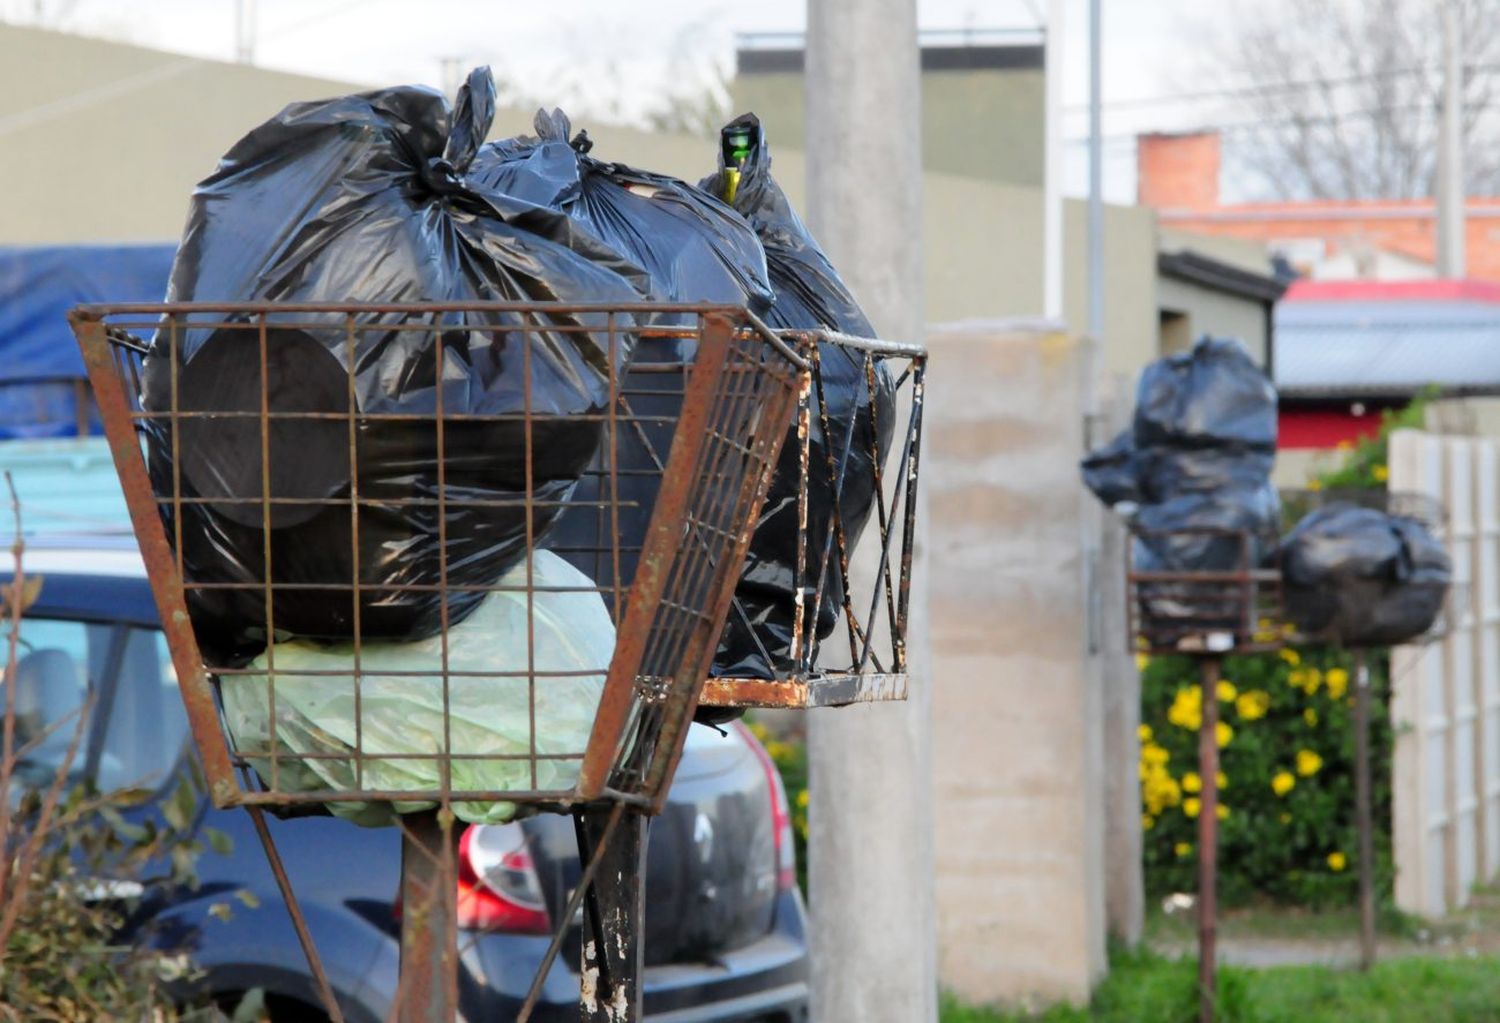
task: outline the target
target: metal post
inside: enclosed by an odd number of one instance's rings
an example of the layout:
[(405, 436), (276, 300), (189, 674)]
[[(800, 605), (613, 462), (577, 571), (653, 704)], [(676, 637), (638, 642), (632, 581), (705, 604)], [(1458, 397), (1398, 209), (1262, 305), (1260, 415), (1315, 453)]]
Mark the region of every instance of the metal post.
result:
[(457, 1018), (456, 869), (451, 810), (407, 815), (402, 822), (401, 902), (402, 906), (400, 973), (398, 993), (400, 1023), (450, 1023)]
[(1370, 682), (1365, 650), (1355, 650), (1355, 759), (1356, 821), (1358, 840), (1361, 968), (1367, 970), (1374, 964), (1376, 957), (1376, 927), (1373, 874), (1374, 870), (1372, 805), (1372, 777), (1369, 746)]
[(580, 1023), (635, 1023), (641, 1018), (643, 949), (640, 927), (644, 917), (644, 882), (647, 817), (629, 809), (622, 814), (611, 834), (607, 834), (612, 810), (579, 812), (575, 819), (581, 863), (588, 863), (597, 854), (599, 863), (584, 898), (586, 937), (582, 944)]
[(1202, 708), (1199, 741), (1199, 774), (1202, 781), (1198, 822), (1198, 856), (1199, 876), (1198, 891), (1200, 1023), (1212, 1023), (1215, 1017), (1216, 973), (1217, 786), (1218, 764), (1217, 726), (1219, 721), (1218, 712), (1217, 685), (1220, 673), (1220, 658), (1204, 657), (1200, 661)]
[(1460, 278), (1466, 275), (1466, 207), (1463, 142), (1463, 96), (1462, 43), (1458, 23), (1458, 0), (1442, 0), (1444, 78), (1437, 190), (1438, 204), (1438, 272), (1441, 277)]
[(1064, 49), (1066, 0), (1049, 0), (1045, 30), (1044, 73), (1045, 149), (1043, 195), (1043, 316), (1061, 321), (1064, 311), (1064, 274), (1063, 173), (1064, 151), (1063, 122), (1063, 100), (1065, 73)]

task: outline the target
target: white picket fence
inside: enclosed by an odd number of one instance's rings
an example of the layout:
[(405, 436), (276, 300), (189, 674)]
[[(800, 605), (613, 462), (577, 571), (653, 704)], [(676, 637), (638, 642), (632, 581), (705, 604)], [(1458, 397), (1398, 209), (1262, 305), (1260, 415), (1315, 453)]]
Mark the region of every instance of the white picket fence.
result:
[(1425, 644), (1395, 648), (1391, 661), (1391, 712), (1396, 733), (1393, 766), (1393, 847), (1396, 867), (1395, 898), (1400, 909), (1432, 917), (1466, 904), (1474, 884), (1492, 880), (1500, 870), (1500, 441), (1403, 430), (1392, 434), (1389, 453), (1390, 490), (1424, 494), (1439, 500), (1447, 513), (1442, 535), (1454, 562), (1454, 585), (1441, 637)]

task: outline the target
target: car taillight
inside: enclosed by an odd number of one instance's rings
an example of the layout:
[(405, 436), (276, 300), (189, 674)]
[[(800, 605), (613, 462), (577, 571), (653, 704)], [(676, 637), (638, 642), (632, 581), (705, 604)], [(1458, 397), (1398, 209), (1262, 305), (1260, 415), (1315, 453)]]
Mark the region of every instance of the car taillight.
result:
[(528, 934), (551, 934), (551, 925), (540, 883), (520, 825), (511, 823), (502, 825), (471, 825), (463, 833), (459, 842), (457, 912), (458, 926), (467, 929)]
[(769, 789), (774, 832), (778, 889), (789, 890), (796, 886), (796, 856), (790, 809), (781, 775), (770, 755), (745, 725), (736, 721), (735, 726), (765, 771)]

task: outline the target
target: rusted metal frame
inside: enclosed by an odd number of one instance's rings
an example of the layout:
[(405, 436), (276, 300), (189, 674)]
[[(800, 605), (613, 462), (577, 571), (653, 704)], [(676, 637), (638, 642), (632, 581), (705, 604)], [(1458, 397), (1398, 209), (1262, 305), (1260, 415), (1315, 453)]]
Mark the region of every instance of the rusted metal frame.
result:
[[(893, 593), (892, 574), (890, 567), (890, 553), (894, 532), (888, 519), (883, 496), (883, 476), (880, 466), (881, 460), (878, 456), (875, 460), (875, 478), (882, 550), (879, 563), (879, 576), (876, 581), (867, 618), (868, 629), (863, 650), (854, 665), (855, 671), (864, 671), (868, 663), (874, 636), (874, 619), (879, 602), (882, 579), (887, 600), (893, 659), (897, 662), (893, 669), (896, 674), (904, 670), (905, 617), (899, 615)], [(903, 472), (892, 497), (889, 519), (892, 519), (904, 500), (908, 511), (914, 510), (914, 496), (909, 492), (914, 476)], [(914, 435), (909, 422), (902, 444), (901, 465), (905, 466), (913, 447)], [(878, 441), (878, 430), (872, 433), (872, 448)], [(909, 562), (903, 559), (903, 571), (909, 575)], [(873, 413), (875, 406), (872, 395), (872, 431), (874, 427)], [(903, 553), (908, 541), (903, 536)]]
[(756, 708), (807, 708), (845, 706), (857, 703), (903, 700), (908, 692), (909, 676), (905, 674), (860, 672), (820, 674), (810, 677), (774, 681), (770, 680), (735, 678), (711, 678), (706, 681), (699, 702), (701, 706)]
[(588, 917), (593, 939), (582, 942), (580, 969), (580, 1023), (638, 1023), (642, 1013), (643, 938), (640, 930), (645, 911), (645, 859), (648, 816), (627, 810), (612, 830), (608, 843), (599, 840), (614, 819), (597, 811), (586, 811), (576, 817), (581, 857), (590, 854), (596, 842), (601, 862), (588, 888)]
[[(819, 576), (813, 603), (810, 630), (815, 635), (823, 604), (833, 548), (836, 541), (839, 549), (838, 563), (844, 605), (847, 606), (850, 583), (848, 572), (848, 557), (839, 504), (846, 476), (849, 457), (853, 442), (854, 427), (858, 417), (857, 413), (851, 416), (845, 433), (839, 459), (836, 466), (832, 446), (833, 438), (822, 381), (820, 352), (819, 360), (814, 369), (814, 381), (819, 407), (819, 417), (825, 441), (825, 460), (833, 496), (833, 505), (830, 530), (825, 538), (819, 564)], [(846, 615), (851, 661), (857, 660), (859, 655), (852, 615)], [(809, 649), (815, 646), (810, 640)]]
[(1370, 750), (1371, 683), (1366, 650), (1360, 647), (1354, 651), (1355, 679), (1354, 713), (1356, 818), (1359, 863), (1358, 872), (1358, 893), (1360, 917), (1360, 968), (1367, 971), (1373, 966), (1377, 958), (1376, 913), (1374, 886), (1374, 832), (1372, 802), (1372, 772)]
[[(259, 377), (259, 439), (260, 445), (262, 534), (264, 574), (262, 582), (266, 623), (265, 676), (268, 696), (269, 748), (270, 774), (269, 789), (279, 791), (279, 755), (277, 729), (274, 608), (273, 589), (274, 572), (272, 555), (271, 526), (269, 411), (268, 348), (265, 312), (256, 317)], [(174, 465), (174, 473), (181, 471)]]
[[(883, 466), (883, 460), (886, 453), (879, 450), (879, 420), (875, 358), (866, 352), (865, 363), (867, 393), (871, 408), (871, 428), (870, 443), (878, 525), (882, 548), (879, 564), (879, 578), (876, 583), (877, 591), (883, 586), (887, 609), (887, 623), (894, 638), (896, 627), (896, 612), (894, 586), (889, 562), (890, 530), (885, 500)], [(867, 618), (867, 633), (865, 647), (856, 666), (863, 671), (874, 634), (874, 618), (878, 603), (878, 591)], [(902, 495), (899, 490), (893, 497), (890, 511), (893, 516), (896, 509), (896, 499)]]
[(609, 335), (609, 396), (607, 427), (607, 438), (609, 457), (608, 473), (610, 493), (609, 501), (611, 531), (610, 549), (612, 560), (613, 617), (616, 628), (620, 623), (622, 595), (621, 580), (621, 542), (619, 513), (618, 414), (617, 402), (621, 385), (621, 368), (618, 361), (618, 335), (616, 327), (616, 313), (610, 312), (607, 319)]
[[(703, 643), (702, 628), (711, 618), (696, 609), (711, 607), (712, 581), (719, 576), (723, 551), (710, 552), (708, 556), (677, 563), (669, 576), (661, 606), (675, 613), (676, 622), (655, 633), (661, 639), (647, 648), (643, 670), (658, 677), (650, 719), (645, 719), (636, 738), (636, 755), (625, 762), (624, 769), (638, 776), (642, 789), (656, 801), (664, 768), (670, 775), (672, 760), (661, 755), (663, 732), (669, 752), (675, 746), (675, 736), (687, 726), (679, 710), (685, 701), (694, 700), (712, 660), (712, 651), (703, 659), (696, 653)], [(698, 461), (687, 467), (689, 484), (687, 527), (696, 530), (723, 519), (742, 522), (746, 539), (757, 510), (751, 507), (737, 516), (736, 488), (722, 482), (734, 460), (729, 445), (708, 443), (699, 451)], [(712, 402), (713, 423), (747, 421), (764, 399), (760, 387), (767, 382), (756, 375), (737, 372), (746, 360), (736, 337), (731, 333), (723, 345), (711, 344), (701, 350), (712, 353), (723, 347), (723, 356), (711, 356), (724, 362), (727, 380)], [(701, 670), (684, 675), (682, 666), (702, 661)], [(723, 626), (721, 617), (710, 640), (715, 647)], [(742, 485), (754, 469), (748, 467), (737, 475)], [(736, 583), (743, 553), (734, 566)], [(696, 619), (692, 624), (681, 621), (683, 617)], [(710, 428), (709, 437), (722, 436)], [(733, 540), (721, 531), (720, 538)], [(753, 452), (741, 456), (753, 458)]]
[(602, 830), (591, 854), (581, 860), (581, 874), (554, 926), (554, 931), (516, 1018), (516, 1023), (528, 1023), (544, 984), (573, 920), (581, 908), (601, 864), (604, 851), (610, 844), (624, 814), (629, 813), (623, 802), (616, 800), (610, 809)]
[(263, 812), (258, 806), (246, 806), (245, 811), (250, 817), (283, 900), (313, 978), (316, 991), (332, 1023), (344, 1023), (342, 1012), (330, 984), (323, 964), (273, 838), (265, 821)]
[[(716, 571), (709, 590), (714, 599), (696, 630), (697, 644), (694, 657), (676, 663), (687, 697), (686, 713), (677, 721), (668, 723), (676, 734), (667, 734), (667, 756), (662, 759), (660, 746), (653, 760), (649, 791), (654, 792), (654, 812), (660, 812), (668, 796), (667, 788), (681, 756), (689, 724), (698, 702), (703, 680), (709, 670), (751, 534), (747, 525), (732, 549)], [(747, 523), (754, 521), (766, 495), (786, 432), (785, 424), (790, 417), (795, 394), (788, 387), (778, 386), (766, 398), (761, 422), (755, 436), (755, 447), (760, 453), (758, 463), (752, 462), (741, 485), (739, 507), (745, 511), (736, 520)]]
[(363, 790), (365, 754), (363, 743), (361, 586), (358, 457), (358, 401), (355, 370), (358, 361), (354, 315), (346, 314), (346, 360), (350, 493), (351, 537), (351, 590), (353, 646), (353, 672), (355, 731), (354, 767), (356, 790)]
[(705, 326), (698, 347), (699, 356), (686, 387), (687, 394), (666, 464), (667, 468), (646, 533), (612, 659), (577, 784), (577, 798), (584, 803), (599, 798), (611, 775), (635, 698), (635, 682), (669, 574), (680, 545), (680, 526), (686, 513), (689, 483), (685, 470), (695, 464), (706, 437), (702, 428), (715, 387), (723, 372), (724, 338), (714, 338), (718, 349), (710, 348), (710, 333)]
[(529, 775), (532, 789), (538, 788), (536, 706), (535, 573), (534, 475), (532, 369), (532, 336), (528, 328), (533, 314), (521, 314), (523, 381), (523, 408), (525, 415), (523, 435), (526, 511), (525, 525), (526, 553), (526, 572), (527, 672)]
[(400, 946), (399, 1017), (400, 1023), (450, 1023), (456, 1019), (458, 1005), (456, 877), (451, 811), (444, 809), (408, 815), (399, 827), (402, 833), (401, 874), (402, 913)]
[(237, 787), (226, 741), (220, 726), (212, 685), (205, 671), (186, 609), (182, 580), (159, 513), (133, 420), (104, 323), (98, 316), (75, 310), (69, 315), (107, 435), (109, 446), (148, 574), (148, 579), (179, 683), (191, 732), (198, 748), (214, 805), (230, 806)]
[(701, 536), (710, 523), (724, 517), (733, 487), (722, 483), (729, 447), (711, 442), (720, 435), (712, 425), (743, 415), (746, 401), (754, 405), (756, 380), (735, 371), (740, 357), (732, 335), (726, 338), (710, 337), (706, 327), (705, 342), (700, 344), (698, 357), (722, 368), (715, 378), (719, 385), (705, 405), (708, 416), (704, 423), (705, 442), (696, 453), (694, 460), (672, 474), (684, 476), (687, 495), (684, 528), (698, 537), (704, 549), (700, 557), (686, 561), (678, 557), (667, 577), (636, 684), (649, 677), (649, 689), (641, 694), (646, 709), (634, 737), (634, 747), (619, 761), (616, 777), (634, 779), (648, 796), (656, 795), (650, 780), (653, 767), (658, 764), (662, 731), (672, 732), (684, 701), (679, 670), (697, 637), (694, 625), (683, 619), (704, 617), (697, 609), (708, 604), (701, 592), (706, 578), (714, 572), (724, 553)]
[(806, 624), (808, 595), (806, 556), (808, 541), (810, 460), (811, 400), (813, 372), (809, 367), (800, 372), (798, 382), (797, 411), (797, 436), (798, 450), (797, 539), (794, 566), (793, 593), (794, 605), (791, 658), (793, 664), (802, 674), (811, 670), (815, 645)]
[(1200, 1023), (1212, 1023), (1215, 1016), (1217, 989), (1216, 937), (1217, 899), (1217, 792), (1218, 754), (1217, 735), (1218, 713), (1217, 685), (1220, 669), (1219, 657), (1209, 656), (1200, 659), (1200, 684), (1202, 709), (1199, 733), (1199, 775), (1202, 781), (1198, 822), (1198, 896)]
[(924, 359), (928, 353), (926, 347), (920, 343), (904, 342), (875, 338), (867, 338), (831, 330), (800, 331), (792, 330), (780, 332), (785, 336), (789, 334), (799, 334), (814, 343), (826, 341), (843, 348), (865, 352), (878, 356), (901, 357), (913, 359)]
[[(452, 786), (451, 704), (449, 630), (447, 515), (444, 385), (445, 381), (445, 345), (440, 327), (431, 325), (436, 334), (435, 357), (435, 374), (436, 380), (434, 414), (436, 454), (436, 471), (439, 586), (439, 641), (443, 728), (441, 759), (438, 763), (440, 804), (442, 810), (448, 813)], [(523, 386), (529, 389), (529, 379), (523, 372)], [(523, 336), (523, 352), (528, 349)], [(403, 874), (407, 866), (403, 856)]]
[[(436, 312), (489, 313), (525, 313), (542, 306), (559, 314), (588, 313), (641, 313), (648, 314), (681, 313), (702, 315), (713, 314), (733, 316), (753, 325), (758, 322), (741, 307), (719, 303), (616, 302), (579, 302), (491, 301), (487, 300), (387, 303), (343, 302), (294, 302), (275, 300), (236, 302), (191, 301), (144, 303), (85, 303), (75, 307), (79, 313), (90, 318), (173, 315), (207, 313), (258, 315), (268, 313), (348, 313), (427, 315)], [(556, 330), (577, 333), (597, 331), (597, 327), (559, 325)], [(403, 329), (403, 323), (379, 324), (382, 331)], [(404, 329), (423, 329), (430, 325), (418, 324)], [(774, 338), (776, 333), (762, 326), (764, 332)], [(143, 326), (154, 327), (154, 321), (146, 321)]]
[(893, 672), (905, 672), (907, 668), (906, 628), (909, 621), (911, 577), (916, 538), (916, 522), (922, 426), (924, 414), (926, 358), (924, 353), (915, 356), (912, 390), (912, 406), (908, 429), (909, 450), (901, 468), (907, 503), (903, 527), (900, 583), (897, 610), (897, 628), (893, 634), (894, 656)]

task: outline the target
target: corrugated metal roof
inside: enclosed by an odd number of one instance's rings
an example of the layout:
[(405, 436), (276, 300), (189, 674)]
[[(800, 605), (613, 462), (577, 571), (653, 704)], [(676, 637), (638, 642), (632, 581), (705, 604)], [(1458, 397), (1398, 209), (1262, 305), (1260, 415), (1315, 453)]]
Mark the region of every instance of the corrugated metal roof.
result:
[(1287, 397), (1340, 395), (1411, 394), (1433, 384), (1450, 390), (1500, 392), (1500, 303), (1478, 300), (1297, 301), (1290, 296), (1276, 306), (1273, 375), (1279, 391)]

